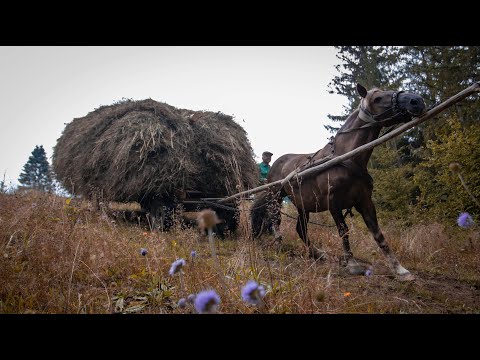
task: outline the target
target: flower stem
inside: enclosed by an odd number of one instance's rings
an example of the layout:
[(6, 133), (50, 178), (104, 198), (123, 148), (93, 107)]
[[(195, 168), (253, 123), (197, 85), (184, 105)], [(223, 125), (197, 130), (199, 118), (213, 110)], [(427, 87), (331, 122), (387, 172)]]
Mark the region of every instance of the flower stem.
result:
[(463, 186), (466, 190), (473, 200), (477, 205), (479, 207), (480, 207), (480, 203), (478, 201), (474, 196), (473, 194), (467, 186), (464, 180), (462, 175), (459, 172), (458, 175)]
[(179, 272), (180, 288), (180, 297), (184, 297), (185, 293), (184, 288), (185, 290), (183, 276), (182, 271)]
[(221, 269), (219, 261), (216, 255), (215, 245), (214, 243), (213, 232), (212, 228), (208, 228), (208, 236), (213, 259), (219, 276), (223, 287), (224, 291), (226, 290), (226, 285), (224, 280), (224, 276)]
[(151, 269), (149, 265), (148, 257), (146, 255), (145, 258), (148, 272), (150, 275), (152, 274)]
[(263, 299), (259, 296), (258, 300), (259, 300), (257, 307), (257, 308), (260, 313), (267, 313), (265, 303)]

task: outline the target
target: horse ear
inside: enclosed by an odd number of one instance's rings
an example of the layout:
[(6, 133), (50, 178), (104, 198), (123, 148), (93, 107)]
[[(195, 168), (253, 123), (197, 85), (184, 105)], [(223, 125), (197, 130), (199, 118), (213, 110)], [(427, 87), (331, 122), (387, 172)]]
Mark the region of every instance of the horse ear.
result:
[(357, 91), (362, 98), (366, 98), (365, 97), (367, 94), (367, 89), (359, 83), (357, 83), (356, 87)]

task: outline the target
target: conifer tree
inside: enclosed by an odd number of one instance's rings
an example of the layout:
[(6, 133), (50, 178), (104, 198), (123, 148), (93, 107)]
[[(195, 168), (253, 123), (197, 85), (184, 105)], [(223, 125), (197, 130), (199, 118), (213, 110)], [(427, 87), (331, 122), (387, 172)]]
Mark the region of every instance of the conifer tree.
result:
[(44, 191), (48, 191), (52, 189), (53, 185), (51, 169), (47, 159), (45, 151), (42, 145), (37, 145), (33, 151), (26, 164), (25, 164), (18, 180), (23, 185), (30, 188)]
[[(375, 180), (374, 197), (380, 210), (385, 210), (390, 213), (396, 211), (400, 214), (409, 212), (406, 207), (417, 206), (443, 216), (457, 216), (452, 210), (466, 209), (473, 212), (477, 211), (468, 194), (463, 193), (457, 178), (447, 179), (449, 161), (455, 160), (462, 164), (462, 175), (471, 187), (473, 195), (478, 197), (478, 173), (477, 166), (466, 166), (478, 162), (475, 150), (466, 145), (478, 143), (478, 123), (480, 119), (480, 109), (477, 96), (472, 96), (460, 102), (438, 115), (431, 121), (421, 124), (398, 137), (375, 149), (369, 163), (369, 168)], [(337, 47), (340, 64), (336, 66), (339, 73), (329, 84), (331, 91), (345, 96), (349, 99), (349, 108), (345, 107), (345, 114), (341, 116), (328, 115), (331, 120), (341, 121), (358, 106), (359, 97), (355, 92), (355, 82), (360, 82), (368, 88), (375, 86), (412, 92), (421, 95), (428, 107), (445, 100), (471, 85), (475, 81), (480, 81), (480, 46), (409, 46), (377, 48), (379, 47)], [(454, 142), (455, 138), (463, 133), (464, 140)], [(455, 184), (455, 192), (463, 196), (454, 196), (453, 188)], [(456, 119), (456, 125), (452, 126), (452, 119)], [(331, 131), (337, 130), (330, 126)], [(456, 143), (460, 148), (453, 147)]]
[[(395, 71), (396, 60), (398, 56), (399, 48), (395, 47), (361, 46), (337, 46), (338, 53), (337, 57), (342, 63), (335, 66), (339, 73), (328, 85), (330, 89), (329, 93), (336, 93), (347, 97), (348, 101), (348, 105), (344, 107), (344, 114), (338, 115), (329, 114), (327, 118), (337, 122), (343, 122), (351, 112), (352, 112), (358, 107), (360, 99), (356, 91), (356, 83), (360, 83), (368, 89), (375, 87), (384, 88), (395, 88), (399, 86), (403, 77), (399, 72)], [(328, 125), (324, 127), (333, 132), (339, 129)]]

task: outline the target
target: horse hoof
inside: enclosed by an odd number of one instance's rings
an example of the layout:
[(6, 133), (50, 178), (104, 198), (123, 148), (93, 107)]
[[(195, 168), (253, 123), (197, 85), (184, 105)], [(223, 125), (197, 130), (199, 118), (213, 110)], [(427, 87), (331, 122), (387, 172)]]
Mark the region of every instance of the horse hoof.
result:
[(413, 281), (415, 280), (415, 276), (409, 272), (406, 273), (397, 275), (397, 279), (400, 281)]
[(327, 259), (327, 256), (325, 252), (318, 249), (314, 247), (311, 247), (309, 250), (310, 256), (314, 258), (315, 260), (319, 260), (323, 261)]
[(350, 262), (353, 258), (353, 254), (352, 253), (348, 253), (350, 254), (347, 254), (340, 256), (339, 261), (340, 265), (346, 267)]
[(279, 240), (274, 239), (274, 240), (271, 244), (272, 247), (278, 252), (282, 250), (282, 242), (283, 241)]
[(349, 262), (346, 266), (346, 268), (347, 272), (351, 275), (360, 275), (371, 274), (372, 272), (372, 267), (369, 265), (356, 262)]

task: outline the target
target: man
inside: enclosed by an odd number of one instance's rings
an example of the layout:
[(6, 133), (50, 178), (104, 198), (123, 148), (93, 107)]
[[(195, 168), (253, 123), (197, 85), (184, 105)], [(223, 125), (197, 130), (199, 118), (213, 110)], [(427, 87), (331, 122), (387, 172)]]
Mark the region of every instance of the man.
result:
[[(267, 184), (267, 178), (271, 167), (270, 164), (273, 153), (269, 152), (270, 151), (266, 151), (262, 153), (262, 162), (258, 164), (259, 169), (260, 173), (260, 185)], [(272, 223), (269, 219), (266, 224), (267, 230), (270, 234), (274, 234), (274, 228)]]
[(260, 184), (266, 184), (267, 182), (267, 177), (270, 169), (270, 165), (269, 165), (271, 161), (272, 153), (268, 151), (266, 151), (262, 153), (262, 162), (258, 164), (259, 169), (260, 173)]

